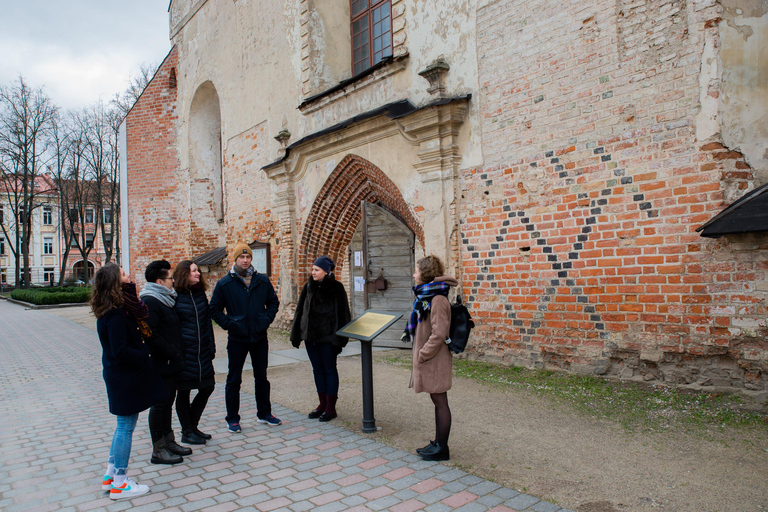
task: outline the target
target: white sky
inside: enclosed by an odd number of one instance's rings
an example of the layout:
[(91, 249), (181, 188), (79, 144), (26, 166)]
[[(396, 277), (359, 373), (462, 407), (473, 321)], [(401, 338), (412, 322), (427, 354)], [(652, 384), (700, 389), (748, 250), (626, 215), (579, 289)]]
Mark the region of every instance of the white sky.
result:
[(126, 88), (130, 75), (137, 75), (141, 64), (159, 64), (170, 49), (168, 18), (169, 0), (0, 0), (0, 17), (3, 21), (0, 31), (0, 85), (8, 86), (21, 74), (31, 87), (44, 86), (45, 91), (55, 104), (65, 109), (76, 109), (90, 105), (101, 98), (105, 102)]

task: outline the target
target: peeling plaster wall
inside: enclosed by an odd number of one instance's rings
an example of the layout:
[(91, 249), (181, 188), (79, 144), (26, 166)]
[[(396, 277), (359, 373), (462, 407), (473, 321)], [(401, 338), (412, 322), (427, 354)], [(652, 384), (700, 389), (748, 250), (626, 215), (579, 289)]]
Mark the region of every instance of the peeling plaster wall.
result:
[(720, 39), (720, 55), (722, 63), (722, 82), (720, 104), (722, 137), (726, 146), (743, 153), (747, 162), (756, 172), (756, 184), (768, 183), (768, 2), (764, 0), (721, 0), (723, 11), (719, 27)]

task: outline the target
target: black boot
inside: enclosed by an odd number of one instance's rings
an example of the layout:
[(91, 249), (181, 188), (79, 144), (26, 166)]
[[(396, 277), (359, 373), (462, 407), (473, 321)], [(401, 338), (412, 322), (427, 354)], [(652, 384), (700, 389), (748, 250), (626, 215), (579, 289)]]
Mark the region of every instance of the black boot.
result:
[(416, 448), (416, 453), (420, 455), (424, 452), (430, 450), (432, 450), (435, 444), (434, 440), (427, 445), (421, 448)]
[(166, 445), (166, 437), (160, 439), (153, 444), (153, 451), (151, 457), (151, 463), (156, 464), (175, 464), (183, 462), (183, 458), (169, 451)]
[(193, 430), (189, 430), (187, 431), (183, 431), (181, 439), (183, 443), (197, 445), (202, 445), (206, 444), (206, 439), (200, 436)]
[[(183, 456), (187, 456), (192, 454), (192, 450), (190, 448), (181, 446), (175, 442), (175, 437), (173, 432), (169, 432), (165, 437), (166, 443), (166, 449), (172, 453)], [(183, 442), (183, 436), (182, 439)]]
[(450, 454), (448, 445), (442, 446), (436, 441), (431, 448), (427, 448), (420, 453), (423, 460), (432, 461), (446, 461), (450, 459)]
[(318, 392), (319, 404), (315, 410), (311, 411), (308, 415), (308, 419), (317, 419), (325, 412), (326, 408), (327, 401), (327, 397), (326, 393), (322, 393)]

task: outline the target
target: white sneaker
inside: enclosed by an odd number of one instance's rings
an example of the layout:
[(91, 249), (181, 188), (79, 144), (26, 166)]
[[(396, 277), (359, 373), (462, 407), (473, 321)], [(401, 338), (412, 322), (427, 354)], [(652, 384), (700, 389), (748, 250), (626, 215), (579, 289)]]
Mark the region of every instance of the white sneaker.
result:
[(110, 498), (114, 500), (137, 497), (145, 494), (149, 492), (149, 486), (138, 484), (129, 477), (121, 486), (117, 487), (113, 484), (110, 493)]

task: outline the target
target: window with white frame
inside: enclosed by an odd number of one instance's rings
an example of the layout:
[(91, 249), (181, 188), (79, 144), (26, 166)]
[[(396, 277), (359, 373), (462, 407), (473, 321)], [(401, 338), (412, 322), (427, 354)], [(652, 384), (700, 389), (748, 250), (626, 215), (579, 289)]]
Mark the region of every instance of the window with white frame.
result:
[(112, 209), (105, 209), (103, 214), (104, 218), (104, 223), (107, 224), (111, 224), (112, 220)]
[(71, 233), (70, 236), (70, 247), (78, 247), (77, 233)]
[(0, 268), (0, 283), (4, 283), (3, 284), (7, 283), (7, 269), (4, 268)]
[(48, 255), (54, 254), (53, 253), (53, 238), (47, 237), (43, 239), (43, 254)]
[(53, 221), (53, 216), (52, 207), (48, 206), (44, 206), (43, 209), (43, 224), (46, 225), (52, 225)]
[(86, 209), (85, 212), (85, 222), (89, 224), (94, 222), (94, 210), (92, 209)]
[(79, 219), (79, 213), (77, 209), (75, 208), (70, 208), (69, 211), (70, 222), (73, 224), (77, 222)]
[(52, 267), (44, 267), (44, 281), (47, 283), (53, 283), (54, 279), (54, 268)]
[(94, 234), (92, 233), (86, 233), (86, 248), (91, 248), (93, 247), (94, 239)]
[(4, 237), (0, 237), (0, 255), (4, 255), (6, 254), (5, 249), (5, 239)]

